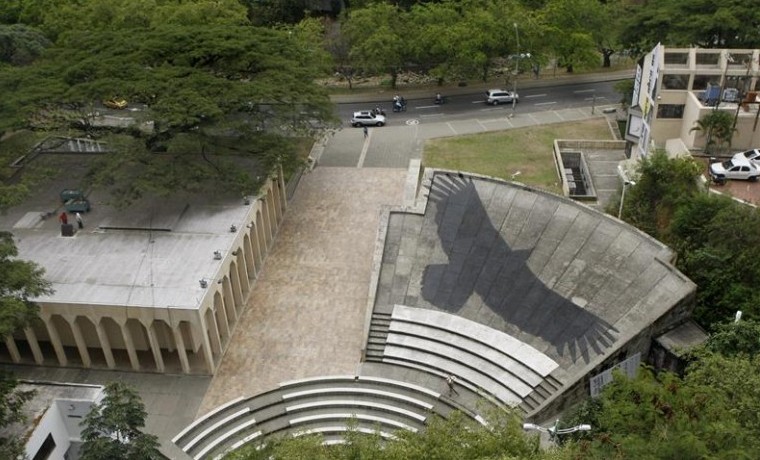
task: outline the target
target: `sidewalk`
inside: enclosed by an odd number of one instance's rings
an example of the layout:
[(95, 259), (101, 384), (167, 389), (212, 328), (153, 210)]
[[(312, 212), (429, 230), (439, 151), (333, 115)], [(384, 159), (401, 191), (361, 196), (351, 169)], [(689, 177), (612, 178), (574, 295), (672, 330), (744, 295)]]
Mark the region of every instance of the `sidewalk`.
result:
[[(344, 104), (360, 102), (386, 102), (392, 99), (392, 95), (397, 93), (409, 100), (428, 98), (432, 99), (438, 91), (445, 96), (459, 95), (480, 93), (492, 88), (504, 87), (504, 80), (493, 80), (488, 82), (471, 83), (466, 86), (449, 85), (421, 87), (416, 86), (407, 88), (401, 87), (394, 89), (386, 87), (356, 89), (355, 92), (331, 95), (332, 102), (338, 104)], [(560, 85), (632, 79), (635, 73), (635, 69), (629, 69), (606, 72), (601, 72), (581, 74), (576, 74), (561, 72), (554, 75), (545, 74), (536, 79), (527, 74), (521, 75), (517, 82), (518, 95), (522, 89), (540, 88)]]

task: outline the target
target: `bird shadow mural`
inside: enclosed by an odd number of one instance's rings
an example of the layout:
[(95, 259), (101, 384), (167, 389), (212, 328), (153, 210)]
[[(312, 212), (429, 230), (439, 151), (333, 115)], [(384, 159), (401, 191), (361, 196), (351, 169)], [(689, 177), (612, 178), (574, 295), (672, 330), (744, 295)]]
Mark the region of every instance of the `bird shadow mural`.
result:
[(437, 174), (431, 187), (427, 213), (433, 212), (439, 243), (448, 258), (448, 263), (426, 265), (422, 277), (421, 295), (426, 301), (447, 312), (458, 313), (476, 293), (486, 306), (507, 322), (525, 333), (542, 339), (555, 349), (559, 356), (568, 357), (574, 362), (580, 357), (588, 363), (592, 355), (600, 354), (614, 342), (615, 329), (599, 317), (556, 293), (532, 272), (528, 265), (531, 250), (513, 250), (494, 225), (471, 179), (460, 174)]

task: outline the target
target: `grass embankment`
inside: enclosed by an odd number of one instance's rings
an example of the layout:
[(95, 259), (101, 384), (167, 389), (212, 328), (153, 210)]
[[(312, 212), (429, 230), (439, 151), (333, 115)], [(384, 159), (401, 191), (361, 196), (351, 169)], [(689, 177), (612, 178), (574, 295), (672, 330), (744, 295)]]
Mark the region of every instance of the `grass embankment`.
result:
[(553, 158), (553, 140), (558, 139), (576, 139), (605, 140), (612, 139), (607, 123), (604, 119), (598, 118), (577, 122), (561, 123), (455, 137), (429, 140), (426, 144), (423, 153), (423, 165), (427, 167), (465, 171), (510, 180), (517, 171), (521, 172), (514, 180), (556, 193), (562, 193)]

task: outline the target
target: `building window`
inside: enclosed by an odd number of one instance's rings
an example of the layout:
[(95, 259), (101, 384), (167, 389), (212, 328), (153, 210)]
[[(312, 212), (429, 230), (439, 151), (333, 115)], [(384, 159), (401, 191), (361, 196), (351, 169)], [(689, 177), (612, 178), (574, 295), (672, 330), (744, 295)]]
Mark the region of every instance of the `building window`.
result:
[(682, 104), (659, 104), (657, 110), (657, 118), (670, 119), (679, 119), (683, 118), (684, 108), (685, 106)]
[(696, 53), (696, 64), (706, 66), (718, 66), (720, 56), (720, 52), (713, 52), (709, 53)]
[(678, 52), (666, 52), (664, 55), (664, 64), (667, 66), (686, 66), (688, 63), (688, 53)]
[(663, 78), (662, 88), (669, 90), (686, 90), (688, 86), (689, 77), (688, 75), (666, 74)]
[(54, 450), (56, 446), (55, 442), (52, 436), (52, 434), (48, 434), (45, 440), (42, 444), (37, 452), (34, 456), (32, 460), (45, 460), (49, 459)]
[(692, 90), (705, 90), (710, 82), (711, 83), (716, 85), (720, 83), (719, 82), (720, 76), (718, 75), (695, 75), (692, 86)]

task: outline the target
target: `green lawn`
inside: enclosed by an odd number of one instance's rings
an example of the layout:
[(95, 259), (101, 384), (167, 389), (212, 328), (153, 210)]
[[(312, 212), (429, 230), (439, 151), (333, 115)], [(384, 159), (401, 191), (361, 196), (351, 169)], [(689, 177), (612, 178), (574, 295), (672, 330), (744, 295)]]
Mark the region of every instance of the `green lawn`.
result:
[(599, 118), (577, 122), (561, 123), (455, 137), (434, 139), (426, 142), (423, 153), (423, 166), (445, 169), (465, 171), (509, 180), (515, 172), (520, 171), (517, 181), (557, 193), (562, 193), (553, 158), (553, 140), (558, 139), (574, 139), (607, 140), (612, 139), (607, 123), (604, 119)]

